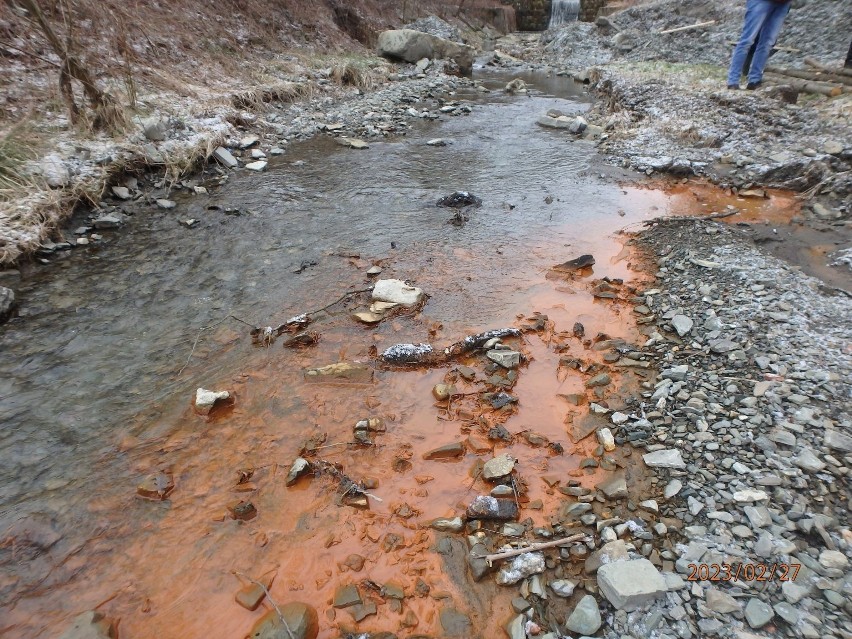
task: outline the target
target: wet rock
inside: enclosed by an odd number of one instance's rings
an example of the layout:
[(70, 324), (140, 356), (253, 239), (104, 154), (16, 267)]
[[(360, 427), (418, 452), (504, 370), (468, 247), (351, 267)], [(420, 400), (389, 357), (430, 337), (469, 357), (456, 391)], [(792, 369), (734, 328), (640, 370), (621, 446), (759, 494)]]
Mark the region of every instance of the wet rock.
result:
[(311, 468), (310, 462), (303, 458), (298, 457), (294, 462), (286, 478), (285, 485), (289, 487), (295, 484), (300, 477), (310, 472)]
[(384, 315), (370, 311), (357, 311), (352, 314), (353, 318), (363, 323), (368, 324), (375, 324), (379, 322), (383, 319)]
[(358, 383), (365, 383), (373, 380), (373, 370), (368, 365), (343, 362), (336, 363), (313, 369), (309, 369), (305, 371), (305, 379), (309, 381), (346, 381)]
[(500, 498), (510, 497), (514, 497), (514, 491), (512, 487), (507, 485), (496, 485), (490, 492), (490, 496)]
[(445, 608), (440, 611), (439, 617), (440, 623), (443, 630), (443, 636), (450, 637), (469, 637), (472, 627), (470, 618), (466, 615), (454, 608)]
[(598, 631), (603, 623), (598, 605), (594, 597), (590, 595), (586, 595), (580, 601), (566, 620), (565, 624), (567, 629), (580, 635), (588, 636), (592, 635)]
[(442, 147), (447, 145), (447, 141), (442, 138), (434, 138), (436, 139), (431, 139), (426, 142), (428, 146), (438, 147)]
[(597, 431), (597, 436), (599, 443), (603, 446), (605, 451), (610, 452), (614, 451), (616, 447), (614, 436), (609, 428), (602, 428)]
[(554, 270), (561, 271), (571, 272), (590, 267), (595, 264), (594, 256), (586, 254), (552, 267)]
[(464, 526), (464, 522), (459, 516), (451, 519), (436, 519), (431, 524), (432, 528), (441, 532), (451, 532), (455, 533), (463, 531)]
[(95, 611), (87, 611), (77, 616), (66, 631), (58, 639), (116, 639), (118, 636), (115, 625), (112, 620), (105, 617), (103, 613)]
[(432, 450), (423, 455), (423, 459), (428, 460), (433, 460), (454, 458), (463, 456), (465, 453), (465, 448), (462, 442), (454, 442), (456, 443), (447, 444)]
[(227, 168), (235, 168), (238, 166), (238, 162), (228, 150), (220, 146), (213, 151), (212, 157), (218, 162)]
[(493, 458), (484, 464), (482, 472), (482, 476), (485, 480), (494, 481), (510, 475), (514, 469), (516, 461), (510, 454), (505, 454)]
[(245, 166), (246, 169), (257, 172), (263, 172), (267, 168), (268, 162), (264, 160), (259, 160), (253, 162), (247, 163)]
[(372, 299), (384, 302), (399, 304), (405, 306), (412, 306), (417, 304), (422, 301), (424, 294), (422, 289), (407, 285), (404, 281), (396, 279), (376, 280), (372, 293)]
[(518, 506), (514, 500), (496, 498), (489, 495), (487, 496), (477, 496), (469, 506), (467, 510), (467, 515), (468, 519), (491, 520), (505, 521), (517, 519), (518, 514)]
[(539, 117), (536, 122), (539, 126), (557, 129), (569, 129), (572, 125), (574, 121), (573, 119), (565, 115), (553, 116), (549, 114)]
[(361, 604), (362, 600), (356, 584), (340, 585), (335, 592), (333, 600), (333, 607), (338, 608), (345, 608), (356, 605)]
[(6, 321), (11, 317), (16, 305), (15, 294), (13, 290), (4, 286), (0, 286), (0, 324)]
[(513, 369), (519, 366), (521, 357), (521, 353), (516, 351), (500, 350), (490, 350), (485, 354), (490, 360), (507, 369)]
[(662, 576), (649, 560), (643, 558), (633, 560), (616, 562), (602, 566), (597, 573), (598, 583), (601, 593), (619, 610), (631, 611), (664, 595), (666, 591), (666, 583)]
[(280, 615), (277, 610), (271, 609), (258, 620), (249, 632), (248, 639), (316, 639), (319, 632), (319, 623), (317, 611), (310, 605), (299, 602), (293, 602), (283, 605), (279, 605)]
[(228, 391), (210, 391), (199, 387), (196, 392), (195, 401), (195, 411), (202, 415), (208, 415), (217, 403), (222, 402), (226, 402), (231, 400), (231, 393)]
[(93, 227), (98, 230), (108, 230), (118, 228), (122, 223), (121, 218), (113, 215), (102, 215), (92, 222)]
[(359, 150), (364, 150), (369, 148), (369, 145), (363, 140), (357, 138), (347, 137), (344, 136), (336, 139), (337, 143), (348, 148)]
[(686, 465), (682, 458), (680, 451), (675, 449), (665, 449), (643, 454), (643, 460), (647, 466), (655, 468), (664, 468), (685, 469)]
[(483, 543), (478, 543), (473, 545), (468, 555), (467, 560), (471, 575), (475, 582), (478, 582), (495, 568), (488, 563), (484, 557), (489, 553), (487, 548)]
[(243, 588), (235, 594), (235, 602), (250, 611), (256, 610), (266, 595), (264, 587), (268, 590), (273, 582), (276, 575), (276, 571), (270, 571), (262, 576), (257, 580), (259, 583), (251, 583)]
[(600, 490), (608, 499), (618, 499), (628, 496), (628, 491), (625, 474), (622, 472), (617, 472), (607, 479), (597, 484), (596, 489)]
[(163, 472), (160, 472), (147, 476), (137, 487), (137, 494), (143, 498), (155, 500), (165, 500), (173, 490), (175, 486), (172, 475)]
[(545, 559), (543, 553), (539, 552), (531, 552), (522, 554), (505, 561), (504, 565), (500, 569), (496, 578), (496, 582), (501, 585), (507, 585), (514, 584), (522, 580), (535, 574), (539, 574), (544, 572), (546, 568)]
[[(490, 402), (493, 409), (499, 409), (510, 404), (516, 403), (518, 402), (518, 398), (502, 391), (490, 395)], [(490, 437), (490, 430), (489, 435)]]
[(380, 55), (394, 59), (398, 59), (411, 63), (415, 63), (424, 58), (435, 59), (446, 59), (451, 60), (456, 64), (463, 75), (471, 75), (475, 52), (472, 47), (441, 38), (437, 36), (410, 29), (386, 30), (380, 33), (377, 42), (377, 49)]
[(527, 94), (527, 85), (523, 80), (519, 78), (515, 78), (505, 85), (504, 90), (505, 92), (513, 95), (518, 94)]
[(363, 621), (368, 616), (376, 615), (378, 610), (376, 604), (372, 601), (367, 601), (367, 602), (350, 607), (348, 610), (352, 617), (356, 623)]
[(228, 506), (228, 510), (233, 520), (237, 520), (248, 521), (254, 519), (257, 515), (257, 511), (255, 507), (251, 502), (243, 501), (242, 500)]
[(605, 373), (601, 373), (597, 375), (586, 381), (585, 386), (589, 388), (597, 387), (601, 386), (605, 386), (611, 383), (611, 378), (609, 374)]
[(383, 351), (381, 355), (382, 360), (388, 363), (398, 365), (414, 363), (422, 363), (435, 353), (431, 345), (422, 343), (420, 344), (397, 344)]
[(458, 392), (455, 386), (441, 383), (434, 386), (432, 390), (433, 396), (439, 401), (444, 401), (448, 399), (453, 395), (457, 394)]
[(744, 613), (747, 622), (749, 626), (756, 629), (762, 627), (768, 623), (774, 615), (774, 611), (769, 605), (757, 598), (754, 597), (749, 599), (748, 603), (745, 608)]
[(467, 191), (457, 191), (441, 198), (437, 201), (436, 205), (440, 207), (461, 208), (471, 206), (480, 207), (483, 201), (478, 197)]

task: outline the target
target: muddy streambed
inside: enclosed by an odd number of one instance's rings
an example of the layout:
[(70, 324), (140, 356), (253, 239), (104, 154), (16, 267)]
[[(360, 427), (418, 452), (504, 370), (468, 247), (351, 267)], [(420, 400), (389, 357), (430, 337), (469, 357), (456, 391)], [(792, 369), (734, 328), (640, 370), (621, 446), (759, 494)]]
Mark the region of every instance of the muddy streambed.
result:
[[(432, 519), (460, 515), (474, 497), (491, 489), (475, 473), (476, 462), (507, 451), (516, 458), (522, 519), (544, 527), (564, 496), (551, 486), (553, 478), (592, 487), (610, 472), (602, 467), (580, 468), (598, 442), (571, 440), (572, 423), (585, 417), (590, 399), (618, 409), (646, 375), (611, 369), (612, 383), (589, 390), (587, 367), (606, 364), (592, 341), (601, 333), (635, 343), (642, 335), (628, 298), (643, 280), (619, 230), (665, 213), (706, 213), (722, 205), (686, 187), (673, 191), (621, 186), (597, 175), (594, 146), (536, 126), (535, 119), (552, 107), (573, 115), (586, 109), (582, 97), (551, 83), (541, 93), (479, 101), (472, 114), (426, 125), (412, 135), (355, 152), (324, 138), (297, 145), (262, 174), (239, 173), (209, 195), (179, 200), (175, 211), (139, 208), (124, 229), (105, 233), (104, 245), (29, 272), (20, 290), (22, 317), (0, 329), (0, 408), (2, 459), (0, 470), (0, 635), (54, 637), (80, 612), (95, 608), (120, 621), (121, 637), (243, 637), (265, 608), (252, 613), (233, 602), (242, 583), (233, 571), (256, 577), (276, 570), (271, 592), (276, 602), (305, 601), (318, 609), (322, 638), (353, 630), (446, 636), (455, 610), (470, 618), (473, 635), (501, 637), (517, 588), (474, 583), (446, 557), (453, 552), (428, 525)], [(400, 341), (445, 345), (479, 330), (520, 325), (536, 312), (548, 316), (547, 328), (507, 342), (528, 356), (509, 391), (519, 402), (495, 412), (477, 395), (491, 371), (480, 354), (446, 367), (406, 372), (375, 367), (374, 353)], [(369, 303), (360, 295), (335, 306), (312, 326), (321, 340), (304, 350), (252, 346), (246, 326), (226, 318), (232, 314), (258, 326), (274, 325), (371, 284), (367, 268), (382, 267), (381, 277), (411, 280), (429, 295), (422, 310), (365, 327), (350, 316)], [(373, 479), (369, 511), (338, 505), (337, 480), (327, 475), (303, 478), (288, 489), (283, 479), (306, 440), (323, 433), (326, 445), (352, 441), (354, 422), (369, 417), (383, 418), (387, 431), (373, 435), (375, 446), (329, 446), (316, 452), (357, 480)], [(375, 369), (370, 380), (306, 382), (304, 370), (341, 361), (365, 363)], [(207, 418), (195, 414), (190, 401), (199, 386), (234, 391), (236, 404)], [(434, 206), (437, 198), (464, 189), (484, 200), (462, 225), (448, 224), (455, 211)], [(357, 583), (365, 604), (377, 603), (377, 612), (356, 623), (351, 610), (332, 607), (338, 587)], [(163, 502), (137, 498), (137, 484), (157, 470), (172, 475), (176, 487)], [(549, 267), (584, 254), (595, 255), (595, 267), (576, 278), (554, 275)], [(444, 461), (424, 460), (424, 452), (452, 442), (467, 442), (464, 456)], [(401, 586), (406, 598), (393, 606), (370, 587), (391, 582)], [(464, 394), (449, 404), (435, 400), (431, 389), (448, 380)], [(245, 522), (230, 518), (228, 505), (251, 500), (258, 516)], [(613, 299), (594, 297), (602, 278), (623, 279)], [(768, 199), (751, 213), (758, 218), (793, 205)], [(488, 428), (500, 423), (513, 437), (489, 442)], [(453, 372), (460, 363), (476, 370), (476, 380), (466, 381)], [(438, 136), (449, 142), (442, 148), (425, 144)], [(191, 229), (177, 223), (189, 217), (201, 221)], [(576, 322), (584, 325), (585, 338), (572, 334)], [(571, 358), (580, 360), (580, 370), (563, 366)]]

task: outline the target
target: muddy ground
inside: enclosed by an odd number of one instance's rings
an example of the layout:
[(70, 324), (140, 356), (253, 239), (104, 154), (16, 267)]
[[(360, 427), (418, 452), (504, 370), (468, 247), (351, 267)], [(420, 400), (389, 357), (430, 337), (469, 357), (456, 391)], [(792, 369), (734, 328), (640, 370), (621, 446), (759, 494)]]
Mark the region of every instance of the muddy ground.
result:
[[(229, 150), (245, 164), (259, 150), (269, 163), (264, 173), (210, 166), (174, 185), (153, 174), (126, 175), (96, 210), (81, 211), (34, 263), (3, 276), (20, 291), (18, 316), (2, 328), (4, 454), (1, 561), (4, 635), (56, 636), (75, 622), (93, 637), (119, 636), (406, 637), (849, 637), (849, 572), (850, 348), (848, 271), (825, 263), (848, 243), (845, 214), (815, 221), (790, 190), (752, 196), (710, 174), (667, 180), (665, 166), (642, 177), (611, 158), (633, 156), (624, 148), (535, 124), (549, 110), (589, 119), (610, 113), (567, 75), (528, 73), (499, 69), (468, 80), (403, 64), (379, 91), (273, 107), (260, 122), (247, 117), (230, 134)], [(374, 291), (396, 277), (417, 287), (412, 305), (388, 307)], [(565, 545), (486, 563), (482, 555), (569, 537)], [(468, 190), (483, 201), (460, 209), (435, 205), (454, 190)], [(200, 388), (229, 392), (208, 414)], [(527, 93), (508, 95), (502, 88), (520, 74)], [(501, 336), (458, 341), (496, 328)]]

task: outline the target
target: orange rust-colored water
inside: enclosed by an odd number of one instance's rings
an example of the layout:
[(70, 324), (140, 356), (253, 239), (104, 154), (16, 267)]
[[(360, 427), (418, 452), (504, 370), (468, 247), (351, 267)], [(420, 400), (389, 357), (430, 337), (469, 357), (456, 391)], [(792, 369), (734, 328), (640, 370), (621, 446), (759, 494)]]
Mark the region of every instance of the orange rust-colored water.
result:
[[(553, 159), (520, 158), (504, 150), (489, 167), (505, 181), (490, 183), (500, 193), (457, 232), (443, 223), (448, 213), (421, 205), (435, 199), (427, 180), (440, 181), (421, 150), (422, 139), (374, 145), (373, 155), (349, 155), (334, 146), (310, 145), (301, 154), (343, 183), (341, 197), (362, 207), (363, 173), (390, 157), (413, 173), (424, 192), (397, 198), (388, 221), (431, 230), (397, 249), (373, 242), (359, 259), (327, 258), (301, 280), (277, 269), (273, 280), (263, 268), (239, 276), (240, 287), (214, 289), (234, 297), (211, 314), (284, 319), (301, 311), (321, 307), (345, 291), (365, 287), (368, 264), (382, 263), (382, 276), (415, 280), (431, 297), (421, 312), (364, 328), (349, 317), (358, 304), (342, 304), (313, 327), (322, 336), (318, 344), (301, 351), (251, 346), (244, 326), (227, 322), (205, 331), (185, 372), (178, 376), (202, 320), (194, 321), (191, 310), (214, 302), (189, 292), (185, 326), (165, 357), (155, 345), (145, 346), (161, 364), (153, 371), (126, 362), (133, 378), (127, 390), (142, 406), (114, 408), (122, 418), (97, 436), (100, 447), (39, 490), (39, 512), (29, 511), (4, 539), (5, 560), (16, 567), (0, 583), (11, 598), (3, 605), (0, 632), (9, 636), (55, 636), (80, 612), (95, 607), (120, 621), (120, 637), (243, 638), (269, 605), (251, 613), (233, 602), (242, 583), (234, 571), (253, 577), (278, 570), (270, 590), (275, 602), (304, 601), (318, 608), (322, 639), (351, 630), (442, 636), (439, 610), (452, 606), (471, 616), (476, 635), (502, 637), (517, 589), (486, 586), (491, 596), (479, 598), (449, 571), (433, 548), (437, 535), (424, 526), (434, 518), (461, 515), (473, 497), (491, 488), (471, 473), (477, 458), (487, 460), (491, 454), (469, 452), (455, 461), (426, 461), (422, 454), (438, 445), (465, 440), (477, 426), (452, 416), (462, 407), (495, 417), (471, 396), (457, 399), (455, 412), (435, 402), (431, 391), (454, 367), (408, 371), (376, 370), (372, 383), (305, 383), (304, 369), (340, 361), (371, 362), (370, 350), (402, 342), (431, 342), (441, 347), (474, 332), (511, 325), (534, 312), (546, 314), (554, 326), (547, 334), (527, 333), (520, 346), (529, 359), (512, 391), (520, 403), (503, 425), (514, 435), (529, 429), (566, 448), (561, 456), (516, 437), (514, 444), (496, 444), (494, 452), (511, 452), (528, 489), (520, 515), (542, 525), (562, 497), (546, 487), (541, 475), (578, 480), (591, 487), (605, 472), (578, 469), (595, 442), (570, 443), (566, 415), (583, 415), (589, 407), (570, 407), (557, 395), (577, 392), (617, 402), (635, 389), (636, 378), (616, 372), (603, 398), (587, 393), (580, 372), (556, 375), (560, 357), (568, 354), (598, 363), (601, 356), (574, 339), (547, 340), (583, 322), (587, 340), (600, 333), (634, 342), (640, 338), (629, 302), (594, 299), (589, 282), (605, 276), (642, 284), (617, 229), (672, 212), (696, 214), (731, 202), (700, 186), (677, 187), (671, 192), (558, 179), (565, 143), (539, 130), (526, 143)], [(290, 488), (283, 479), (306, 439), (318, 433), (328, 434), (321, 458), (339, 463), (351, 477), (377, 479), (368, 511), (335, 504), (336, 483), (329, 476), (305, 477)], [(282, 253), (301, 255), (296, 243), (284, 252), (262, 235), (268, 220), (237, 222), (256, 237), (223, 239), (213, 226), (206, 241), (220, 249), (198, 268), (216, 269), (234, 262), (239, 270), (277, 261)], [(485, 109), (487, 118), (443, 125), (451, 133), (483, 136), (474, 145), (499, 146), (508, 127), (514, 144), (530, 135), (517, 121), (524, 108), (512, 101)], [(400, 614), (363, 584), (361, 595), (378, 603), (378, 613), (356, 624), (347, 610), (335, 610), (331, 604), (337, 586), (365, 581), (402, 584), (406, 595)], [(250, 201), (259, 192), (282, 193), (279, 181), (292, 179), (282, 165), (280, 174), (246, 177), (220, 196)], [(235, 391), (235, 405), (204, 420), (189, 404), (197, 386)], [(165, 502), (137, 498), (135, 484), (157, 469), (172, 473), (176, 486)], [(375, 447), (333, 446), (351, 440), (355, 421), (373, 416), (385, 419), (388, 432), (375, 434)], [(548, 277), (549, 267), (584, 253), (596, 256), (593, 273), (574, 279)], [(541, 188), (507, 183), (527, 162), (550, 174)], [(226, 507), (246, 498), (257, 507), (258, 517), (244, 523), (230, 519)], [(364, 568), (356, 574), (342, 564), (353, 553), (365, 557)], [(561, 105), (561, 100), (536, 98), (536, 111)], [(174, 250), (155, 252), (165, 274)], [(432, 588), (427, 597), (414, 593), (419, 578)], [(418, 618), (414, 627), (399, 628), (409, 610)], [(145, 390), (161, 378), (170, 383), (156, 393)], [(500, 205), (499, 197), (510, 198), (516, 190), (515, 209)], [(218, 282), (233, 282), (231, 271), (216, 271)], [(238, 485), (241, 471), (254, 470), (248, 484)], [(402, 538), (401, 546), (388, 550), (389, 534)], [(482, 387), (457, 380), (461, 393)], [(412, 466), (398, 473), (398, 459), (407, 459)], [(547, 192), (558, 195), (553, 204), (542, 203)], [(26, 511), (26, 500), (7, 511)], [(337, 210), (332, 225), (348, 218)], [(51, 543), (19, 545), (46, 537)], [(107, 397), (98, 404), (104, 412), (111, 406)], [(541, 499), (541, 511), (527, 507)]]

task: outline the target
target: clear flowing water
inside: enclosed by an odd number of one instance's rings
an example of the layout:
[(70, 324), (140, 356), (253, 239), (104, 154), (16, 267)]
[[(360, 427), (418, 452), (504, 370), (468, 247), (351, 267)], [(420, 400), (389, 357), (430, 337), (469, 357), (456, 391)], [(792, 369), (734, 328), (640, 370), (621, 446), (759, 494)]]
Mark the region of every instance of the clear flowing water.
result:
[[(486, 636), (493, 636), (510, 615), (506, 591), (478, 600), (445, 574), (430, 548), (434, 538), (416, 523), (459, 513), (477, 490), (468, 474), (474, 453), (454, 463), (425, 462), (423, 451), (467, 436), (452, 412), (435, 405), (431, 390), (448, 369), (407, 372), (376, 370), (372, 384), (306, 384), (303, 369), (345, 360), (370, 363), (372, 350), (400, 342), (449, 343), (469, 333), (513, 324), (521, 313), (545, 312), (562, 332), (582, 320), (589, 335), (604, 332), (629, 339), (637, 337), (629, 307), (595, 300), (586, 287), (548, 278), (548, 267), (585, 253), (596, 255), (595, 277), (633, 278), (618, 229), (687, 205), (662, 191), (622, 187), (594, 175), (594, 145), (536, 126), (535, 120), (549, 108), (581, 113), (587, 105), (562, 79), (548, 79), (534, 96), (481, 98), (472, 115), (430, 124), (404, 139), (372, 143), (368, 151), (347, 150), (324, 138), (297, 145), (260, 175), (241, 171), (210, 195), (181, 199), (173, 212), (139, 207), (126, 228), (106, 235), (103, 246), (28, 272), (21, 287), (22, 317), (0, 328), (0, 599), (0, 635), (32, 638), (56, 636), (77, 613), (96, 607), (121, 621), (122, 637), (242, 637), (258, 616), (233, 604), (240, 583), (232, 571), (259, 576), (271, 567), (279, 571), (272, 591), (279, 603), (299, 598), (320, 609), (322, 638), (356, 626), (348, 615), (329, 606), (336, 584), (364, 579), (401, 581), (409, 593), (419, 577), (464, 609)], [(315, 326), (321, 342), (304, 351), (251, 346), (245, 325), (223, 319), (232, 314), (256, 325), (273, 325), (370, 284), (365, 270), (381, 263), (384, 276), (413, 280), (431, 296), (420, 314), (366, 327), (349, 318), (355, 304), (341, 304)], [(335, 505), (333, 484), (322, 477), (286, 489), (282, 478), (307, 437), (323, 431), (331, 443), (350, 440), (353, 422), (370, 415), (383, 416), (389, 428), (375, 448), (330, 447), (325, 456), (359, 477), (378, 478), (377, 500), (366, 513)], [(531, 359), (514, 391), (522, 400), (505, 425), (513, 434), (531, 428), (554, 441), (565, 440), (566, 405), (556, 393), (584, 392), (581, 376), (556, 377), (559, 355), (547, 340), (531, 335), (524, 346)], [(535, 474), (547, 471), (595, 480), (577, 470), (582, 446), (555, 457), (542, 450), (514, 443), (509, 447), (527, 469), (530, 499), (553, 500)], [(193, 413), (190, 402), (198, 386), (236, 391), (235, 407), (207, 420)], [(454, 212), (434, 206), (437, 199), (455, 190), (469, 190), (484, 200), (462, 227), (446, 223)], [(441, 633), (436, 613), (443, 599), (407, 598), (405, 605), (420, 621), (400, 634)], [(163, 503), (137, 499), (136, 485), (155, 470), (174, 475), (176, 490)], [(246, 524), (226, 517), (229, 503), (250, 497), (260, 514)], [(402, 614), (384, 612), (357, 625), (360, 630), (398, 630)], [(340, 563), (355, 551), (368, 559), (364, 571), (354, 576)], [(441, 136), (450, 143), (444, 147), (427, 146), (426, 140)], [(255, 469), (249, 485), (237, 483), (245, 469)], [(200, 225), (188, 230), (177, 222), (198, 217)], [(385, 542), (391, 533), (402, 540), (398, 549)], [(412, 465), (400, 473), (400, 458)], [(317, 263), (294, 273), (304, 261)]]

